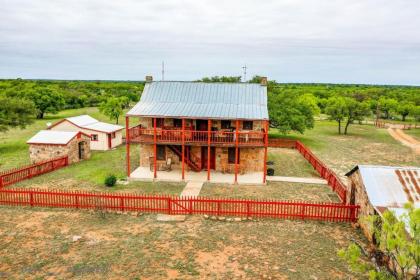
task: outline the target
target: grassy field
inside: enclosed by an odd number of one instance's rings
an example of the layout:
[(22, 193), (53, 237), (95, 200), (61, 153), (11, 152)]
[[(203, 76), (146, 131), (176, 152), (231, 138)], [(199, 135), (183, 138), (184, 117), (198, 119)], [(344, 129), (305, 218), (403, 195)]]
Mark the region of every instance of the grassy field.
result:
[(405, 133), (413, 137), (419, 141), (420, 141), (420, 129), (418, 128), (416, 129), (404, 130), (404, 134)]
[(337, 196), (328, 185), (305, 184), (282, 182), (270, 182), (265, 186), (251, 186), (241, 185), (237, 186), (218, 184), (206, 183), (203, 187), (199, 196), (216, 197), (244, 198), (251, 199), (265, 199), (288, 200), (320, 201), (329, 202), (341, 202)]
[[(388, 133), (386, 129), (378, 129), (371, 125), (357, 125), (355, 124), (350, 126), (348, 135), (338, 135), (336, 122), (327, 121), (317, 121), (314, 129), (308, 131), (303, 135), (292, 133), (287, 138), (298, 139), (311, 148), (313, 152), (329, 166), (342, 175), (358, 164), (417, 166), (420, 166), (420, 157), (416, 156), (410, 148), (404, 146), (392, 138)], [(283, 137), (275, 130), (271, 130), (270, 135), (274, 137)]]
[(337, 250), (348, 245), (350, 238), (365, 241), (349, 224), (327, 223), (303, 221), (271, 220), (236, 222), (225, 222), (206, 220), (198, 216), (191, 216), (183, 223), (158, 223), (155, 215), (147, 215), (136, 217), (130, 215), (102, 214), (95, 212), (34, 208), (0, 207), (0, 278), (11, 279), (204, 279), (364, 279), (364, 276), (349, 272), (345, 263), (337, 258)]
[[(29, 163), (29, 157), (28, 146), (25, 142), (28, 140), (40, 130), (47, 128), (47, 123), (53, 123), (66, 117), (74, 116), (83, 114), (87, 114), (101, 121), (115, 123), (99, 112), (97, 108), (83, 108), (81, 109), (75, 109), (62, 111), (58, 114), (54, 115), (47, 115), (43, 120), (35, 120), (34, 123), (28, 126), (24, 129), (17, 128), (11, 129), (5, 133), (0, 133), (0, 171), (27, 164)], [(123, 119), (121, 116), (120, 121)]]
[(268, 155), (268, 160), (273, 162), (274, 164), (268, 167), (274, 168), (276, 176), (283, 176), (306, 177), (319, 177), (319, 175), (307, 161), (297, 150), (284, 148), (269, 148)]

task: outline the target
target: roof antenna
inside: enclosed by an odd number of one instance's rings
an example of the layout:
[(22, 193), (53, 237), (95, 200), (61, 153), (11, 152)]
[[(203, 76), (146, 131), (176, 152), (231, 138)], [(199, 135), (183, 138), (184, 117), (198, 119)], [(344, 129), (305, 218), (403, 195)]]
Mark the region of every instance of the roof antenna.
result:
[(162, 81), (164, 81), (164, 61), (162, 61), (162, 71), (161, 69), (162, 75)]
[(243, 82), (246, 82), (246, 76), (247, 72), (245, 71), (247, 71), (247, 67), (246, 64), (241, 68), (244, 70), (243, 77)]

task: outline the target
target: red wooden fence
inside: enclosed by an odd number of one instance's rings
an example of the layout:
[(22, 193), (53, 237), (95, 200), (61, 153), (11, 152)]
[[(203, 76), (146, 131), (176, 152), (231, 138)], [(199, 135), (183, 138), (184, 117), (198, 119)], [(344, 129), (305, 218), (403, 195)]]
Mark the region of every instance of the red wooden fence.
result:
[(282, 148), (295, 148), (296, 146), (296, 140), (291, 139), (273, 138), (269, 138), (268, 141), (268, 145), (269, 147)]
[(296, 148), (313, 167), (319, 174), (322, 178), (326, 179), (328, 183), (337, 194), (340, 198), (343, 204), (346, 204), (346, 189), (345, 185), (341, 181), (335, 172), (330, 169), (320, 160), (304, 145), (300, 141), (296, 141), (295, 146)]
[(53, 171), (68, 165), (68, 157), (66, 156), (46, 161), (18, 168), (0, 172), (0, 188), (13, 184), (26, 179)]
[(149, 196), (132, 194), (98, 193), (75, 191), (64, 192), (64, 191), (32, 189), (5, 189), (0, 189), (0, 204), (7, 205), (37, 206), (67, 208), (130, 211), (173, 214), (202, 214), (222, 216), (263, 217), (293, 219), (306, 219), (339, 222), (352, 222), (357, 220), (359, 206), (328, 203), (312, 203), (293, 201), (271, 201), (236, 199), (217, 199), (202, 197)]

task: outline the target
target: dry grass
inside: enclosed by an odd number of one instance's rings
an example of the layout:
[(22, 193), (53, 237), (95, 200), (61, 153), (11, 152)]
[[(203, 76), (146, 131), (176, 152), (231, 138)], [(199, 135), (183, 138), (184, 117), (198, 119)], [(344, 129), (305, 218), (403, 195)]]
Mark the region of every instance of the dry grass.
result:
[(216, 197), (242, 198), (255, 199), (264, 199), (287, 200), (321, 201), (330, 202), (340, 202), (340, 201), (336, 194), (332, 191), (330, 187), (326, 185), (277, 182), (270, 182), (263, 186), (230, 185), (206, 183), (203, 187), (199, 196)]
[[(95, 212), (61, 210), (57, 209), (0, 207), (0, 278), (11, 279), (161, 279), (259, 279), (263, 278), (274, 279), (363, 279), (363, 276), (349, 272), (345, 263), (336, 257), (337, 250), (348, 245), (350, 238), (364, 239), (348, 224), (278, 220), (271, 220), (240, 222), (222, 222), (205, 220), (199, 216), (191, 216), (183, 223), (157, 223), (154, 214), (135, 217), (128, 215), (107, 214), (103, 216)], [(81, 236), (80, 240), (73, 242), (73, 236)]]

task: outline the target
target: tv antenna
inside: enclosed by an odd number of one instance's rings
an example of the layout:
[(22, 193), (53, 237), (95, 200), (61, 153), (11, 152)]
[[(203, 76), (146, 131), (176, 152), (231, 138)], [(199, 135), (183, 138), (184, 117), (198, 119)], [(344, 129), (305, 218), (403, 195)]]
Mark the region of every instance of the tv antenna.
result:
[(243, 73), (243, 82), (246, 82), (246, 77), (247, 71), (246, 73), (247, 69), (247, 67), (245, 64), (242, 68), (244, 72)]
[(164, 61), (162, 61), (162, 65), (161, 74), (162, 75), (161, 80), (164, 81), (164, 71), (165, 73), (164, 66)]

